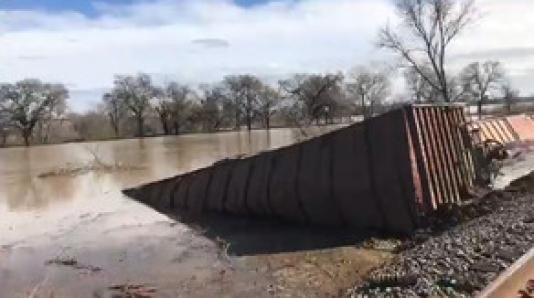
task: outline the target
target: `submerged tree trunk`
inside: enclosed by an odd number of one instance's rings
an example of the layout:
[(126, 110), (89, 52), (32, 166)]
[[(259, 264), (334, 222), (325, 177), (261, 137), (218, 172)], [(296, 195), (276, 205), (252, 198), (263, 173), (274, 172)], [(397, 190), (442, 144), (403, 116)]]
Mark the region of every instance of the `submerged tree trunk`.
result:
[(168, 121), (163, 121), (162, 124), (163, 131), (164, 135), (170, 135), (170, 131), (169, 126), (167, 122)]
[(247, 130), (250, 131), (251, 131), (252, 127), (252, 118), (251, 113), (249, 110), (247, 113), (247, 120), (246, 118), (247, 124)]
[(265, 127), (268, 131), (270, 128), (270, 115), (267, 114), (265, 117)]
[(166, 118), (164, 117), (160, 117), (161, 125), (162, 123), (162, 128), (164, 135), (170, 135), (170, 129), (169, 124)]
[(119, 138), (120, 136), (120, 131), (118, 125), (114, 125), (113, 128), (115, 135), (116, 138)]
[(174, 133), (175, 135), (179, 135), (180, 133), (180, 124), (176, 121), (174, 121), (173, 125), (174, 129)]
[(2, 136), (1, 135), (2, 139), (2, 144), (1, 142), (0, 146), (4, 147), (6, 145), (7, 141), (8, 133), (4, 131), (1, 132)]
[(110, 123), (114, 132), (116, 138), (119, 138), (120, 136), (120, 130), (118, 120), (115, 120), (110, 114), (109, 119), (110, 117)]
[(138, 137), (143, 138), (144, 136), (144, 118), (141, 116), (137, 116), (137, 121), (138, 133)]
[(24, 144), (26, 147), (30, 146), (31, 132), (31, 130), (27, 129), (23, 129), (22, 131), (22, 135), (24, 142)]
[(235, 130), (240, 130), (240, 113), (237, 111), (236, 110), (235, 117)]

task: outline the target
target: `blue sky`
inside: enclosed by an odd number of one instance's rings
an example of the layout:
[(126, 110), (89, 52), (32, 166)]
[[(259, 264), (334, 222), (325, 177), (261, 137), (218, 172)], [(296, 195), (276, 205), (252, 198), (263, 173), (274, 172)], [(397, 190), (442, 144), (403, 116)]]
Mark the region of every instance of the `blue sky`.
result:
[[(91, 17), (98, 16), (98, 11), (93, 3), (95, 2), (106, 3), (116, 5), (128, 5), (137, 2), (149, 2), (152, 0), (100, 0), (96, 1), (78, 0), (0, 0), (0, 9), (11, 10), (43, 10), (52, 12), (56, 11), (75, 11)], [(248, 7), (268, 2), (268, 0), (234, 0), (237, 4), (244, 7)], [(182, 0), (173, 0), (176, 2), (180, 2)]]
[[(0, 5), (1, 9), (14, 10), (44, 10), (52, 12), (57, 11), (76, 11), (91, 16), (96, 14), (92, 1), (80, 0), (3, 0)], [(132, 0), (114, 0), (112, 1), (105, 1), (105, 2), (121, 4), (128, 4), (132, 2)]]
[[(395, 63), (387, 53), (378, 50), (375, 45), (378, 30), (387, 23), (396, 21), (391, 0), (294, 0), (290, 1), (242, 0), (121, 0), (92, 2), (84, 0), (0, 0), (0, 82), (11, 82), (30, 77), (66, 84), (71, 91), (70, 105), (74, 110), (81, 111), (94, 107), (101, 99), (102, 94), (111, 87), (115, 74), (149, 73), (159, 82), (173, 80), (192, 85), (218, 82), (225, 74), (252, 73), (272, 82), (291, 74), (308, 72), (319, 73), (343, 71), (347, 75), (353, 67), (380, 62)], [(534, 94), (534, 39), (528, 38), (534, 30), (534, 18), (525, 17), (525, 11), (534, 11), (534, 0), (477, 0), (484, 18), (466, 31), (452, 46), (449, 56), (449, 73), (454, 74), (470, 62), (492, 59), (503, 62), (514, 85), (525, 95)], [(401, 81), (400, 77), (395, 77), (397, 83)]]

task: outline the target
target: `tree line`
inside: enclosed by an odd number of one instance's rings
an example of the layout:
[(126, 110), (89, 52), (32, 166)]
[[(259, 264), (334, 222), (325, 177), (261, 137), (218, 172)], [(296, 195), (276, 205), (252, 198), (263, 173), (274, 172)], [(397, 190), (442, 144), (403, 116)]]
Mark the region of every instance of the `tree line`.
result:
[[(358, 115), (365, 119), (381, 112), (394, 102), (431, 103), (477, 102), (479, 116), (485, 103), (498, 93), (504, 100), (509, 109), (519, 94), (507, 80), (504, 66), (498, 61), (473, 62), (455, 74), (447, 66), (447, 55), (450, 44), (474, 21), (475, 9), (473, 0), (398, 0), (396, 8), (402, 24), (382, 28), (379, 33), (378, 46), (397, 55), (397, 63), (372, 63), (354, 68), (346, 73), (308, 74), (296, 74), (274, 83), (268, 83), (253, 74), (228, 75), (218, 83), (193, 86), (174, 81), (157, 83), (149, 74), (116, 75), (111, 90), (104, 95), (96, 108), (83, 114), (69, 113), (67, 105), (69, 91), (63, 84), (49, 83), (34, 79), (27, 79), (14, 83), (0, 83), (0, 129), (3, 145), (10, 134), (19, 134), (25, 145), (48, 142), (53, 123), (70, 122), (82, 140), (107, 138), (140, 137), (150, 134), (176, 135), (186, 132), (208, 132), (233, 129), (271, 128), (274, 119), (279, 125), (296, 126), (315, 124), (329, 124)], [(392, 95), (392, 74), (401, 68), (405, 82), (405, 93)]]

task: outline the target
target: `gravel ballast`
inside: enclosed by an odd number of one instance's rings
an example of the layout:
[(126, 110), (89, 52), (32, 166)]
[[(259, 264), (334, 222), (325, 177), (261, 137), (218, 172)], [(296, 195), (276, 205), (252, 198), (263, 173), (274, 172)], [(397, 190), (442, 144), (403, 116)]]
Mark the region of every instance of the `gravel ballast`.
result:
[(432, 231), (422, 231), (412, 246), (401, 252), (393, 263), (373, 271), (366, 282), (350, 290), (347, 296), (354, 297), (423, 297), (448, 296), (465, 297), (474, 295), (492, 282), (501, 273), (534, 246), (534, 174), (531, 174), (513, 183), (507, 190), (493, 193), (462, 210), (441, 216), (458, 223), (450, 228), (436, 228)]

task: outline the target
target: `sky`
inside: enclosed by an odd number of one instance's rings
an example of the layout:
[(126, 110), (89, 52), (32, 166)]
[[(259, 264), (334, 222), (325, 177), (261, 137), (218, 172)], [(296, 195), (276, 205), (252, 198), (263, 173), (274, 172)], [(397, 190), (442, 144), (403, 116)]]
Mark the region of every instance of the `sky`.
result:
[[(388, 53), (376, 48), (377, 31), (387, 23), (395, 22), (393, 0), (143, 0), (0, 0), (0, 82), (13, 82), (31, 76), (47, 81), (64, 83), (71, 90), (70, 107), (77, 112), (93, 108), (112, 85), (114, 74), (150, 73), (157, 82), (175, 80), (188, 84), (213, 83), (227, 74), (251, 73), (273, 82), (292, 73), (346, 71), (356, 66), (378, 61), (392, 61)], [(513, 84), (524, 95), (534, 95), (534, 39), (529, 37), (534, 30), (534, 18), (529, 18), (529, 13), (534, 11), (534, 0), (477, 0), (479, 19), (451, 45), (448, 65), (452, 74), (470, 62), (497, 59), (502, 61)]]

